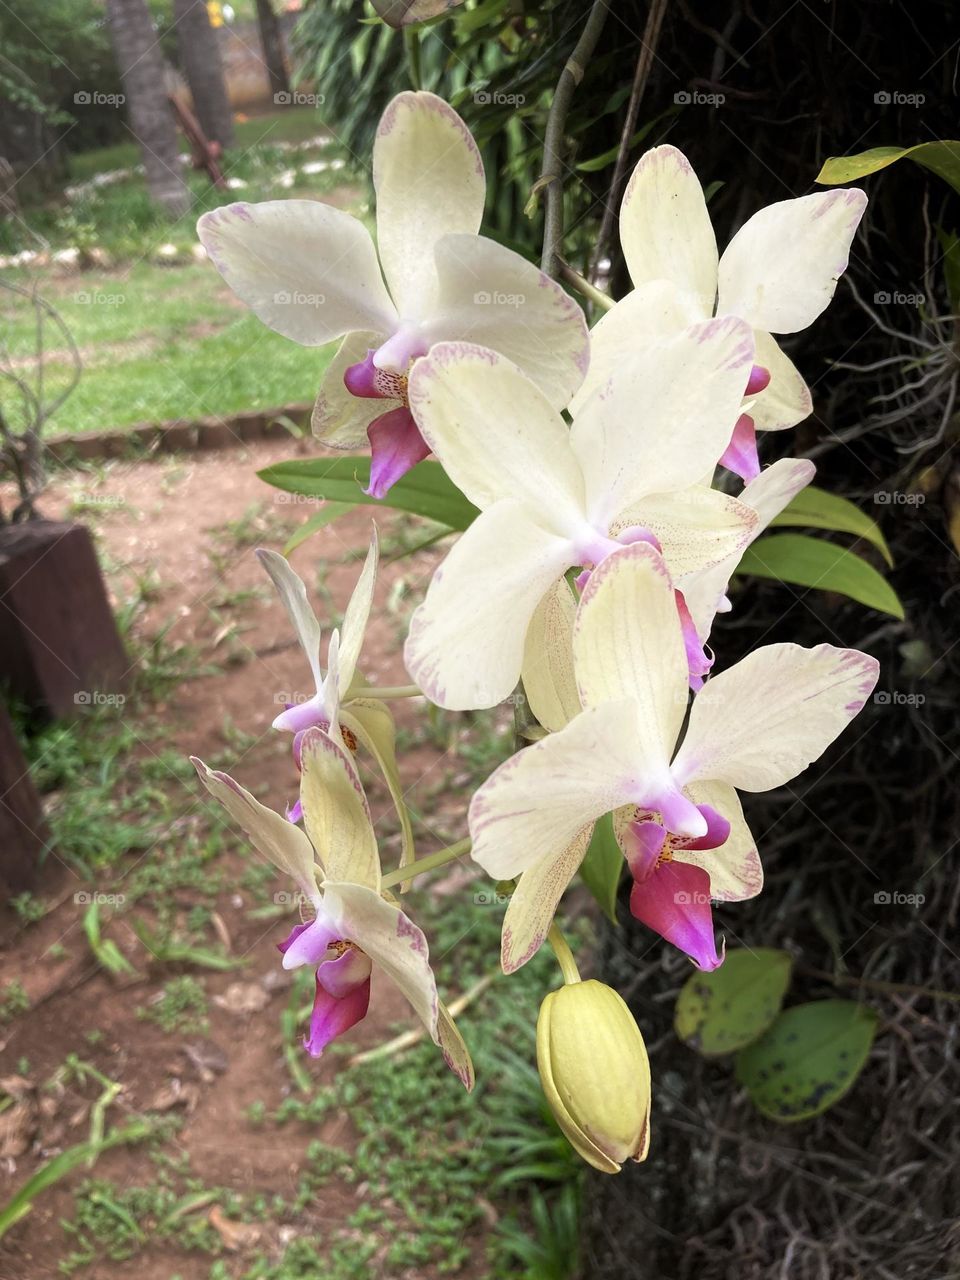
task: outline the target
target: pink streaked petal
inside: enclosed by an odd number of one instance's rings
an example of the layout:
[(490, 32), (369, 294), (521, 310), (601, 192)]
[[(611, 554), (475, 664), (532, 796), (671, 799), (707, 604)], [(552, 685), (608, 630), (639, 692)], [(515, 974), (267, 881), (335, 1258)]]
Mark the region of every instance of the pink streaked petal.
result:
[(368, 429), (371, 452), (370, 484), (364, 492), (376, 499), (383, 498), (395, 482), (430, 454), (430, 449), (421, 435), (409, 409), (402, 407), (387, 412), (375, 420)]
[(370, 958), (352, 944), (336, 959), (322, 961), (317, 970), (317, 981), (329, 995), (337, 999), (343, 998), (360, 985), (369, 979), (372, 967)]
[(754, 419), (748, 414), (741, 414), (737, 421), (729, 444), (719, 460), (720, 464), (739, 476), (746, 482), (756, 479), (761, 471), (758, 455)]
[(638, 884), (645, 883), (654, 873), (667, 836), (666, 828), (658, 822), (647, 820), (630, 822), (620, 833), (620, 843), (634, 881)]
[(718, 848), (726, 843), (730, 835), (731, 827), (730, 821), (713, 807), (700, 803), (697, 807), (707, 823), (707, 831), (705, 835), (698, 838), (682, 837), (675, 837), (674, 842), (679, 847), (695, 850), (709, 850)]
[(303, 810), (301, 801), (298, 798), (293, 805), (287, 805), (285, 815), (288, 821), (295, 824), (299, 824), (303, 818)]
[(633, 916), (651, 928), (690, 957), (700, 969), (710, 971), (719, 967), (723, 958), (717, 951), (713, 928), (709, 875), (701, 868), (675, 861), (662, 864), (644, 883), (635, 884), (631, 893), (630, 909)]
[(315, 998), (308, 1034), (304, 1041), (304, 1047), (314, 1057), (319, 1057), (330, 1042), (346, 1032), (364, 1018), (368, 1009), (370, 994), (370, 978), (366, 979), (342, 997), (336, 997), (329, 994), (321, 984), (318, 976)]
[(295, 927), (287, 939), (277, 947), (283, 955), (283, 968), (290, 969), (304, 965), (317, 966), (323, 959), (331, 943), (338, 940), (338, 930), (323, 916), (318, 916), (315, 920), (304, 926)]
[(745, 396), (754, 396), (767, 388), (771, 379), (770, 371), (762, 365), (754, 364), (747, 382)]
[(676, 589), (675, 599), (680, 619), (688, 666), (690, 687), (697, 692), (702, 688), (705, 676), (710, 672), (715, 660), (712, 655), (708, 655), (705, 646), (701, 644), (695, 623), (689, 610), (682, 592)]

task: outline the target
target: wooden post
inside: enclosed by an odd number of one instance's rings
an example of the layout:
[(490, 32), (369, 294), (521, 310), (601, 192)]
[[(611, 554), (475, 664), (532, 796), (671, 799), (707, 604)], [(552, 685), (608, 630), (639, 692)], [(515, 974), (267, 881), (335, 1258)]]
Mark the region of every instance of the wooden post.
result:
[(0, 529), (0, 677), (13, 696), (44, 716), (57, 719), (74, 715), (78, 705), (92, 704), (120, 690), (130, 666), (112, 614), (90, 532), (80, 524), (35, 520)]
[(5, 707), (0, 703), (0, 903), (6, 902), (9, 898), (34, 887), (40, 856), (50, 844), (51, 838), (44, 816), (40, 797), (32, 783), (26, 762)]

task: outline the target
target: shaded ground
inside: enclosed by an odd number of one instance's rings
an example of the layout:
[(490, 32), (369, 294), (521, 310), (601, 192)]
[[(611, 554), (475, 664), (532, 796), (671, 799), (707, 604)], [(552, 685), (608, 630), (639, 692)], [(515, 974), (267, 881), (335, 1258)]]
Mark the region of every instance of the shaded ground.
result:
[[(107, 1111), (108, 1131), (145, 1115), (157, 1131), (150, 1140), (116, 1148), (46, 1191), (0, 1246), (0, 1278), (42, 1280), (77, 1269), (79, 1274), (148, 1280), (285, 1280), (319, 1273), (332, 1277), (516, 1274), (509, 1261), (513, 1199), (496, 1182), (527, 1145), (572, 1169), (562, 1142), (541, 1127), (539, 1089), (532, 1068), (532, 1030), (541, 991), (554, 980), (546, 957), (476, 1001), (463, 1017), (464, 1030), (481, 1065), (495, 1051), (488, 1084), (468, 1101), (431, 1046), (350, 1070), (348, 1057), (410, 1026), (403, 1000), (389, 989), (377, 992), (368, 1018), (344, 1044), (315, 1064), (297, 1046), (312, 992), (279, 969), (274, 946), (292, 924), (289, 887), (248, 854), (192, 782), (188, 751), (227, 768), (275, 808), (292, 799), (297, 785), (287, 738), (269, 729), (278, 702), (306, 689), (306, 665), (251, 550), (257, 544), (279, 547), (314, 507), (264, 488), (254, 470), (295, 450), (282, 443), (62, 476), (42, 505), (50, 517), (82, 511), (96, 531), (114, 602), (140, 655), (128, 704), (84, 710), (76, 725), (45, 731), (30, 744), (58, 842), (37, 890), (5, 914), (0, 969), (0, 1082), (8, 1097), (0, 1119), (4, 1201), (50, 1156), (88, 1138), (93, 1103), (112, 1080), (122, 1087)], [(410, 702), (397, 704), (403, 770), (421, 854), (464, 835), (464, 787), (509, 749), (509, 717), (426, 716)], [(500, 910), (476, 901), (469, 868), (457, 868), (410, 899), (428, 931), (444, 995), (450, 1000), (496, 969)], [(371, 683), (405, 682), (397, 647), (407, 614), (442, 551), (435, 548), (385, 566), (361, 665)], [(345, 605), (369, 536), (370, 514), (359, 510), (306, 543), (291, 557), (332, 622)], [(367, 779), (386, 866), (397, 856), (396, 821), (385, 787)], [(386, 561), (413, 538), (413, 521), (391, 515), (380, 522)], [(88, 934), (94, 899), (104, 938), (116, 945), (120, 972), (110, 975)], [(503, 1076), (505, 1043), (518, 1055), (507, 1094), (488, 1091)]]

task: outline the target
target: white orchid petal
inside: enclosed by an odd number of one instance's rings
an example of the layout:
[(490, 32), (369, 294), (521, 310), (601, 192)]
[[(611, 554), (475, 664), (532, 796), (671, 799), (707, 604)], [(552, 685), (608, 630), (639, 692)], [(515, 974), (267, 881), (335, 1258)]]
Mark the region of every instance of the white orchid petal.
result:
[(859, 189), (838, 189), (771, 204), (753, 215), (735, 235), (723, 255), (719, 265), (718, 314), (738, 315), (759, 329), (780, 335), (797, 332), (811, 325), (831, 301), (838, 280), (847, 266), (851, 244), (867, 203), (867, 196)]
[(522, 672), (523, 687), (532, 712), (541, 726), (553, 732), (562, 728), (581, 710), (573, 665), (572, 635), (577, 604), (566, 578), (560, 578), (542, 598), (532, 618), (526, 635)]
[(481, 510), (504, 498), (518, 498), (552, 528), (560, 520), (582, 520), (583, 489), (579, 466), (571, 447), (569, 431), (561, 416), (538, 388), (513, 362), (489, 349), (464, 343), (440, 343), (414, 365), (409, 382), (410, 405), (419, 429), (453, 481)]
[(579, 605), (573, 635), (574, 664), (582, 705), (592, 706), (629, 699), (636, 708), (639, 742), (637, 763), (650, 775), (665, 780), (687, 706), (688, 665), (673, 586), (663, 559), (650, 545), (638, 542), (610, 555), (591, 573)]
[(407, 669), (422, 691), (436, 704), (451, 709), (476, 709), (497, 705), (513, 690), (520, 676), (527, 628), (540, 600), (572, 563), (572, 545), (536, 524), (519, 501), (502, 501), (480, 515), (461, 537), (435, 573), (423, 604), (413, 613), (404, 652)]
[(306, 587), (303, 581), (282, 555), (267, 549), (259, 548), (255, 554), (275, 586), (310, 666), (318, 693), (322, 690), (324, 681), (320, 660), (321, 628), (315, 613), (308, 601)]
[(620, 212), (620, 237), (629, 272), (635, 287), (656, 278), (670, 280), (697, 300), (703, 317), (711, 316), (716, 293), (718, 257), (716, 241), (700, 182), (686, 157), (676, 147), (665, 145), (648, 150), (637, 164), (626, 188)]
[(570, 845), (558, 855), (545, 857), (523, 872), (513, 892), (504, 917), (501, 948), (501, 962), (504, 973), (512, 973), (532, 959), (544, 941), (561, 898), (585, 857), (592, 829), (588, 827), (578, 834)]
[(521, 874), (546, 858), (557, 857), (600, 817), (626, 803), (638, 803), (642, 785), (636, 761), (644, 746), (635, 705), (629, 702), (609, 703), (583, 711), (563, 729), (518, 752), (496, 770), (474, 795), (469, 812), (469, 827), (472, 840), (471, 856), (493, 879), (507, 879)]
[(357, 770), (347, 751), (330, 736), (316, 727), (305, 731), (301, 744), (301, 776), (300, 795), (306, 831), (323, 864), (326, 878), (379, 888), (381, 871), (378, 849), (369, 808)]
[(673, 493), (651, 495), (617, 520), (614, 529), (638, 525), (648, 529), (656, 536), (672, 578), (676, 579), (719, 562), (732, 555), (739, 555), (757, 533), (758, 517), (753, 508), (743, 501), (702, 485), (695, 485)]
[(802, 376), (771, 335), (763, 330), (755, 329), (755, 363), (767, 369), (770, 375), (770, 381), (766, 388), (752, 399), (749, 411), (758, 430), (778, 430), (796, 426), (812, 413), (812, 399), (810, 391)]
[(722, 782), (710, 781), (691, 784), (686, 790), (695, 804), (710, 806), (730, 823), (730, 834), (724, 844), (715, 849), (697, 850), (677, 847), (674, 852), (674, 859), (703, 868), (710, 877), (710, 897), (721, 902), (738, 902), (753, 898), (761, 892), (763, 885), (763, 871), (755, 841), (745, 820), (739, 799), (734, 788)]
[(344, 374), (349, 367), (364, 360), (369, 350), (377, 348), (383, 341), (383, 336), (370, 332), (347, 334), (324, 373), (312, 415), (311, 424), (313, 434), (331, 448), (351, 449), (368, 444), (367, 430), (373, 421), (387, 412), (401, 406), (401, 400), (391, 398), (359, 397), (350, 393), (344, 384)]
[[(744, 487), (739, 501), (754, 510), (758, 518), (748, 541), (755, 540), (800, 491), (813, 480), (816, 468), (809, 460), (780, 459)], [(715, 616), (726, 593), (730, 578), (742, 556), (743, 548), (739, 548), (717, 563), (683, 577), (679, 583), (701, 642), (708, 638)]]
[(565, 408), (582, 381), (590, 359), (590, 344), (582, 309), (560, 286), (516, 252), (483, 236), (447, 235), (436, 244), (436, 258), (439, 288), (436, 311), (422, 328), (429, 341), (461, 341), (492, 349), (514, 362), (536, 385), (556, 410)]
[(386, 901), (372, 888), (352, 883), (327, 881), (323, 887), (323, 908), (326, 915), (335, 922), (345, 938), (355, 943), (372, 961), (374, 968), (384, 973), (404, 995), (435, 1042), (439, 1044), (438, 1021), (439, 1012), (436, 984), (430, 965), (427, 941), (421, 929), (397, 907)]
[(377, 528), (374, 524), (367, 556), (348, 603), (342, 622), (339, 655), (339, 678), (338, 682), (341, 698), (345, 698), (354, 678), (372, 606), (379, 563), (379, 540)]
[(479, 151), (466, 125), (452, 107), (431, 92), (403, 92), (392, 99), (380, 120), (373, 149), (373, 176), (376, 193), (377, 237), (380, 260), (394, 300), (404, 320), (417, 320), (433, 313), (436, 305), (437, 279), (433, 248), (441, 236), (452, 233), (476, 234), (480, 224), (485, 198), (485, 179)]
[(284, 200), (250, 204), (233, 204), (205, 213), (198, 222), (198, 235), (214, 265), (231, 288), (271, 329), (305, 346), (320, 346), (357, 329), (391, 333), (398, 323), (397, 313), (386, 291), (370, 235), (356, 218), (332, 206), (311, 200)]
[(282, 872), (291, 877), (312, 902), (318, 901), (317, 870), (314, 848), (305, 834), (295, 825), (263, 805), (226, 773), (212, 770), (200, 759), (191, 757), (201, 781), (211, 795), (221, 803), (231, 817), (245, 832), (258, 852)]
[(581, 463), (586, 483), (587, 508), (595, 522), (610, 521), (648, 495), (686, 488), (711, 471), (730, 440), (754, 357), (753, 333), (745, 323), (727, 318), (690, 327), (683, 333), (644, 347), (617, 369), (607, 382), (596, 390), (575, 419), (571, 435), (573, 449)]
[(613, 372), (650, 342), (656, 342), (708, 317), (670, 280), (651, 280), (640, 284), (604, 313), (590, 331), (590, 359), (586, 378), (569, 405), (570, 413), (576, 418), (595, 389), (607, 381)]
[(725, 672), (711, 678), (694, 701), (684, 739), (673, 765), (674, 776), (682, 782), (721, 781), (746, 791), (765, 791), (790, 781), (818, 758), (858, 713), (877, 682), (879, 667), (876, 659), (861, 652), (822, 645), (809, 649), (788, 642), (759, 648)]

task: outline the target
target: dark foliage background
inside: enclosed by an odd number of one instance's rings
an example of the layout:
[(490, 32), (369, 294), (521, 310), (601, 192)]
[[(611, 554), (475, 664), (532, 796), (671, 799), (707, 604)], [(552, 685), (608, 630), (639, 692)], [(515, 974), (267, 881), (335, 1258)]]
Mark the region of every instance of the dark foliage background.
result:
[[(837, 994), (870, 1001), (882, 1018), (868, 1067), (846, 1099), (819, 1120), (784, 1128), (761, 1119), (735, 1085), (730, 1064), (702, 1062), (672, 1031), (673, 1003), (690, 965), (636, 926), (611, 930), (605, 942), (605, 976), (627, 994), (651, 1046), (655, 1088), (652, 1159), (617, 1178), (589, 1180), (582, 1274), (592, 1280), (945, 1280), (960, 1274), (960, 1141), (953, 1116), (959, 1090), (956, 1005), (930, 992), (960, 990), (957, 879), (960, 633), (957, 628), (960, 473), (956, 461), (958, 340), (940, 235), (960, 230), (958, 196), (924, 170), (906, 161), (864, 182), (872, 201), (847, 274), (827, 315), (788, 346), (814, 390), (815, 414), (796, 431), (765, 438), (765, 457), (803, 453), (817, 460), (820, 485), (850, 498), (879, 518), (896, 559), (892, 580), (907, 610), (903, 624), (819, 592), (748, 581), (714, 637), (722, 669), (755, 645), (780, 640), (860, 646), (882, 659), (877, 697), (823, 761), (787, 789), (745, 800), (768, 874), (763, 896), (717, 914), (729, 945), (786, 946), (797, 958), (788, 1003)], [(958, 6), (945, 0), (715, 4), (710, 0), (668, 0), (629, 158), (667, 138), (686, 152), (708, 190), (721, 246), (758, 206), (809, 192), (825, 157), (957, 136)], [(533, 255), (540, 249), (541, 214), (522, 215), (542, 161), (540, 144), (552, 88), (587, 14), (584, 0), (486, 0), (426, 29), (419, 40), (420, 81), (453, 100), (483, 144), (490, 182), (489, 227)], [(615, 2), (567, 123), (567, 255), (582, 272), (589, 267), (610, 191), (616, 151), (649, 7)], [(368, 27), (363, 48), (338, 46), (330, 24), (347, 36), (365, 9), (355, 0), (310, 0), (299, 31), (305, 76), (322, 84), (335, 130), (359, 156), (367, 154), (378, 114), (391, 94), (409, 85), (410, 51), (396, 34)], [(627, 286), (613, 235), (611, 281), (615, 293)], [(875, 900), (883, 894), (923, 895), (919, 906)], [(696, 95), (722, 95), (720, 106), (698, 103)]]

